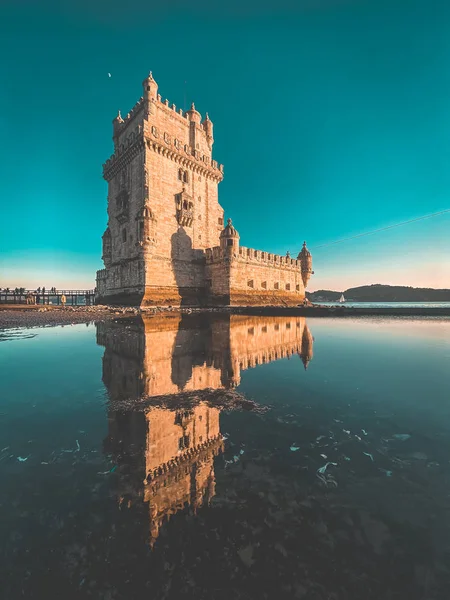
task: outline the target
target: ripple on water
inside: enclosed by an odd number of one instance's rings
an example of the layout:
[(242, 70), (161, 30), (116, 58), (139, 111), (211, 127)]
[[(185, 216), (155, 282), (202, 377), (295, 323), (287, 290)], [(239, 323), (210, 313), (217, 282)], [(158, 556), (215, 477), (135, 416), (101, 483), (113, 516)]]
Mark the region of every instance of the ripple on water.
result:
[(33, 338), (37, 336), (37, 333), (32, 333), (28, 331), (24, 331), (19, 329), (15, 330), (16, 329), (9, 329), (0, 331), (0, 342), (4, 342), (9, 341)]

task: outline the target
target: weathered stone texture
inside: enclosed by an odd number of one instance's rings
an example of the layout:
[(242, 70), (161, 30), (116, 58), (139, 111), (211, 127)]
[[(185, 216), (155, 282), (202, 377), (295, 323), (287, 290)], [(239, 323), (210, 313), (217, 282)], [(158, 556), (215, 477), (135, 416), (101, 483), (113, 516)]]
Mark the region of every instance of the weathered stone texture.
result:
[(104, 164), (104, 176), (108, 183), (108, 225), (103, 237), (103, 260), (106, 268), (97, 274), (98, 301), (122, 304), (191, 304), (196, 305), (246, 303), (246, 296), (249, 303), (297, 303), (305, 297), (300, 262), (271, 261), (266, 253), (237, 247), (232, 249), (238, 253), (230, 265), (226, 259), (226, 252), (220, 259), (216, 253), (213, 260), (208, 260), (208, 254), (224, 244), (223, 210), (218, 201), (218, 183), (223, 179), (223, 168), (212, 159), (213, 125), (207, 115), (203, 121), (193, 105), (187, 112), (179, 111), (158, 95), (158, 87), (151, 74), (143, 83), (143, 96), (124, 119), (120, 114), (113, 121), (114, 155)]

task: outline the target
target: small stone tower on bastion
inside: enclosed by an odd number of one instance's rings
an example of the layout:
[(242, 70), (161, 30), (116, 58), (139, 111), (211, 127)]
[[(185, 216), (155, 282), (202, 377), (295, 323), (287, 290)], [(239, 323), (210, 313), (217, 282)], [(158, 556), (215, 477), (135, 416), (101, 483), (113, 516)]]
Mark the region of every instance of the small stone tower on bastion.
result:
[(185, 112), (162, 98), (151, 72), (143, 82), (143, 95), (128, 114), (122, 118), (120, 111), (113, 121), (114, 153), (103, 166), (103, 175), (108, 184), (108, 223), (104, 233), (102, 258), (105, 268), (97, 272), (97, 303), (133, 305), (166, 305), (299, 304), (304, 298), (306, 285), (312, 272), (311, 256), (305, 245), (296, 260), (240, 246), (238, 233), (229, 220), (224, 229), (224, 214), (218, 200), (218, 184), (223, 180), (223, 166), (212, 159), (213, 125), (207, 114), (203, 119), (194, 104)]

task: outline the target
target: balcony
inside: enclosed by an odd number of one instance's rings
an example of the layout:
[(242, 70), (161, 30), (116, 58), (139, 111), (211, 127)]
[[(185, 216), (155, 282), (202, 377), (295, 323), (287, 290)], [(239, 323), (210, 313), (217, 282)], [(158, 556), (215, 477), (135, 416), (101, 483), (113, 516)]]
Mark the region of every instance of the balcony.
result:
[(194, 217), (192, 208), (182, 208), (177, 210), (177, 219), (180, 225), (185, 226), (191, 226), (193, 221), (193, 217)]

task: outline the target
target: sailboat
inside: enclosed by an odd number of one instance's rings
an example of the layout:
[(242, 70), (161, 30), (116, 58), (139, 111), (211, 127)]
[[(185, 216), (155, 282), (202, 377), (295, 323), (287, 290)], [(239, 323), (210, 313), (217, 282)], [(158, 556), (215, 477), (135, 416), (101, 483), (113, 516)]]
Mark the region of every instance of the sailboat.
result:
[(339, 300), (340, 303), (344, 303), (346, 301), (344, 295), (342, 294)]

